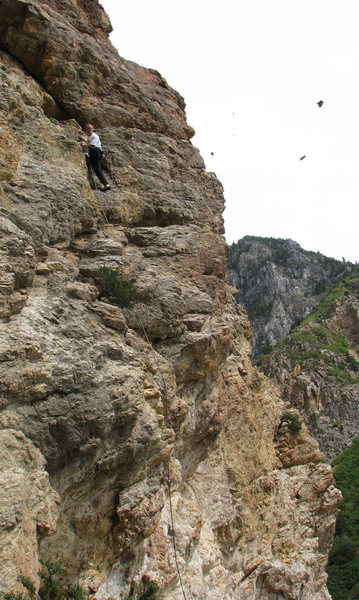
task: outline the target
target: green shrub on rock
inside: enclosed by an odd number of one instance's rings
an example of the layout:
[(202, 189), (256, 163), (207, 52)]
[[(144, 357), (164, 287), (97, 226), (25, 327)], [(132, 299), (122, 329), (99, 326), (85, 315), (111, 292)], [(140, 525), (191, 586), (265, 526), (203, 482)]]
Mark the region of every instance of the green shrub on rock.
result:
[(25, 592), (8, 592), (2, 593), (3, 600), (85, 600), (85, 596), (81, 587), (76, 583), (70, 583), (66, 584), (62, 581), (61, 576), (64, 570), (60, 561), (52, 561), (48, 559), (41, 562), (42, 567), (39, 573), (40, 581), (40, 587), (38, 593), (34, 584), (30, 578), (20, 575), (18, 579), (25, 589)]
[(288, 429), (293, 433), (298, 433), (301, 431), (302, 427), (302, 423), (297, 413), (287, 411), (289, 412), (285, 412), (282, 416), (281, 423), (285, 422), (284, 421), (288, 423)]
[[(20, 575), (18, 580), (24, 588), (25, 592), (0, 592), (0, 600), (88, 600), (88, 597), (78, 583), (64, 583), (63, 579), (64, 575), (64, 569), (60, 561), (54, 561), (47, 559), (41, 562), (42, 568), (38, 574), (40, 578), (40, 586), (38, 591), (30, 578)], [(138, 593), (129, 595), (126, 600), (156, 600), (159, 589), (156, 583), (150, 580), (144, 584)], [(121, 593), (120, 598), (125, 598)]]
[[(156, 583), (152, 581), (150, 581), (146, 587), (145, 587), (141, 593), (137, 594), (137, 600), (156, 600), (157, 597), (158, 587)], [(129, 596), (128, 600), (133, 600), (133, 596)]]
[(120, 279), (118, 272), (114, 269), (104, 266), (99, 269), (97, 273), (101, 290), (101, 295), (106, 297), (111, 302), (122, 308), (131, 307), (137, 301), (138, 297), (137, 289), (131, 281)]

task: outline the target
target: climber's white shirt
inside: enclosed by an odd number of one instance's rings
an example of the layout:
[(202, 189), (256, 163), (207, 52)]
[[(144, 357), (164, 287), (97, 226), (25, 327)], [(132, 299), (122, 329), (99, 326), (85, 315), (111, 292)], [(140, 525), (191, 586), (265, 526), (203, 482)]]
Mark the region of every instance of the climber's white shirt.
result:
[(101, 148), (101, 142), (99, 136), (95, 133), (94, 132), (89, 136), (87, 136), (87, 142), (89, 146), (94, 146), (100, 148)]

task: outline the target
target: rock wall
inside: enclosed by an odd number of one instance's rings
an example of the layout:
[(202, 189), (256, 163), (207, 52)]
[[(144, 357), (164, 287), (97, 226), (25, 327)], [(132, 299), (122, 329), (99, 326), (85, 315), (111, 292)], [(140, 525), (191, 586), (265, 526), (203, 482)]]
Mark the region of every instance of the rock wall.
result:
[[(2, 562), (0, 589), (17, 589), (19, 572), (36, 579), (38, 555), (62, 559), (68, 578), (77, 580), (98, 600), (136, 593), (153, 580), (159, 584), (159, 598), (173, 600), (182, 597), (179, 574), (187, 594), (193, 598), (328, 600), (325, 569), (340, 494), (334, 487), (330, 467), (322, 463), (318, 447), (305, 430), (291, 433), (282, 418), (285, 408), (268, 379), (250, 366), (251, 331), (244, 310), (236, 305), (226, 272), (227, 249), (223, 236), (223, 188), (214, 176), (206, 172), (199, 153), (189, 141), (192, 131), (186, 123), (183, 100), (157, 72), (146, 70), (119, 57), (107, 39), (110, 23), (98, 2), (86, 0), (3, 0), (0, 6), (0, 108), (1, 344), (1, 465), (4, 482), (0, 527)], [(106, 151), (105, 167), (113, 188), (104, 195), (93, 188), (76, 136), (83, 122), (91, 120), (100, 134)], [(131, 308), (121, 309), (102, 296), (97, 273), (102, 265), (115, 269), (121, 278), (136, 282), (140, 300)], [(10, 498), (19, 496), (15, 510)]]
[(261, 367), (265, 373), (276, 382), (282, 395), (290, 401), (291, 405), (300, 411), (312, 434), (319, 443), (321, 450), (326, 457), (331, 460), (350, 445), (359, 434), (359, 271), (356, 265), (350, 275), (326, 297), (309, 319), (298, 327), (280, 344), (270, 354)]

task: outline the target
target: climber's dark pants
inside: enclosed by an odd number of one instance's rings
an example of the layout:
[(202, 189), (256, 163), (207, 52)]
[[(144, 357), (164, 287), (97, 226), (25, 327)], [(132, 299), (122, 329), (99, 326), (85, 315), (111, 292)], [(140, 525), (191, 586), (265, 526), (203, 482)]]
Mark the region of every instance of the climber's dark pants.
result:
[(95, 147), (89, 147), (89, 158), (90, 164), (93, 170), (102, 184), (106, 186), (108, 182), (102, 171), (101, 164), (102, 153), (100, 149)]

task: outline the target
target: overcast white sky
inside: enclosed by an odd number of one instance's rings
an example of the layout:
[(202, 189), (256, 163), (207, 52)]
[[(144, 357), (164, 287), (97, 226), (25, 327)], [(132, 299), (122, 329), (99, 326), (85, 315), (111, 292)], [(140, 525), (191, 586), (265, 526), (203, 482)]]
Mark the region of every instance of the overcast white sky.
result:
[[(225, 218), (226, 238), (229, 244), (246, 235), (292, 238), (307, 249), (340, 259), (359, 261), (358, 233), (359, 211), (359, 137), (358, 133), (359, 87), (358, 67), (359, 57), (359, 40), (358, 27), (359, 5), (357, 0), (184, 0), (177, 2), (166, 0), (100, 0), (111, 20), (114, 31), (110, 37), (122, 57), (159, 71), (185, 99), (188, 123), (197, 131), (192, 143), (199, 148), (209, 171), (214, 171), (224, 186), (226, 203)], [(319, 100), (325, 101), (321, 109), (316, 105)]]

